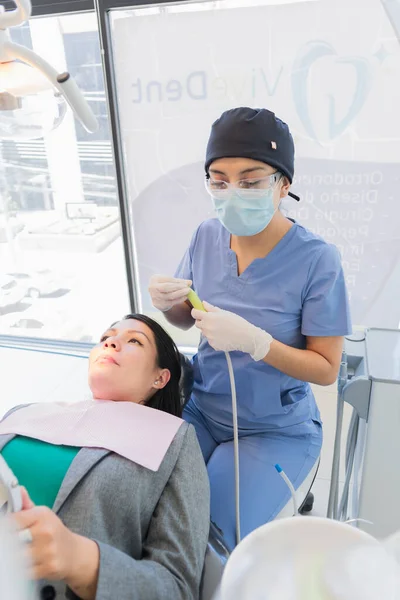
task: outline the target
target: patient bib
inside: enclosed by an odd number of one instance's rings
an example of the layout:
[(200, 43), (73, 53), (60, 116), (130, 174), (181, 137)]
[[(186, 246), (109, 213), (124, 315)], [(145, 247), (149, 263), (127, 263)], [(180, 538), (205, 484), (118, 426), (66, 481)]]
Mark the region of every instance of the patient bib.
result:
[(164, 458), (166, 453), (183, 421), (165, 412), (134, 403), (102, 400), (90, 400), (76, 403), (45, 403), (33, 404), (15, 411), (0, 423), (0, 435), (5, 434), (21, 435), (57, 445), (65, 445), (90, 448), (99, 448), (111, 451), (153, 471), (157, 471)]

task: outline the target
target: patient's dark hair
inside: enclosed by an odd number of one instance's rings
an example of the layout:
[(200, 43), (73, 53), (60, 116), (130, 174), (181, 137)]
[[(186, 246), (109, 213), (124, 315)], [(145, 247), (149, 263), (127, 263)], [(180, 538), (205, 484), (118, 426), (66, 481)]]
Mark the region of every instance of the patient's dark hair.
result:
[(121, 320), (133, 319), (141, 322), (148, 326), (152, 331), (154, 336), (157, 352), (157, 366), (162, 369), (168, 369), (170, 372), (170, 380), (164, 388), (158, 390), (145, 404), (149, 407), (163, 411), (178, 417), (182, 416), (183, 405), (182, 401), (180, 384), (182, 372), (181, 361), (181, 356), (175, 343), (168, 333), (154, 320), (142, 314), (128, 314)]

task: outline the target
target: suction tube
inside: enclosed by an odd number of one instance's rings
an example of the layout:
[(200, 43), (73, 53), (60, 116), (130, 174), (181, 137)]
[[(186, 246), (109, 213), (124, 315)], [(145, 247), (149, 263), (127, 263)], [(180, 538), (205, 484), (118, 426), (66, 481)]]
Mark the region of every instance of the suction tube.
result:
[[(237, 395), (232, 361), (229, 352), (225, 352), (225, 354), (228, 370), (231, 390), (232, 406), (233, 428), (234, 454), (235, 490), (235, 509), (236, 531), (236, 541), (237, 545), (241, 542), (240, 504), (240, 480), (239, 447), (238, 419), (237, 410)], [(287, 484), (291, 493), (294, 509), (294, 515), (298, 515), (298, 507), (296, 493), (289, 479), (282, 469), (279, 465), (274, 465), (277, 471)], [(187, 299), (193, 307), (199, 310), (205, 311), (203, 304), (195, 292), (191, 289)]]
[(240, 513), (240, 484), (239, 461), (239, 441), (238, 428), (237, 405), (236, 389), (233, 368), (230, 355), (227, 351), (225, 355), (227, 363), (231, 388), (232, 404), (234, 439), (234, 456), (235, 478), (235, 492), (236, 526), (236, 539), (238, 545), (241, 540)]
[[(238, 545), (241, 540), (240, 511), (240, 482), (239, 459), (239, 439), (238, 428), (237, 401), (236, 388), (232, 361), (229, 353), (225, 352), (229, 376), (231, 390), (233, 423), (234, 441), (234, 461), (235, 483), (235, 504), (236, 526), (236, 541)], [(188, 300), (195, 309), (205, 311), (203, 304), (197, 295), (193, 290), (189, 291)]]

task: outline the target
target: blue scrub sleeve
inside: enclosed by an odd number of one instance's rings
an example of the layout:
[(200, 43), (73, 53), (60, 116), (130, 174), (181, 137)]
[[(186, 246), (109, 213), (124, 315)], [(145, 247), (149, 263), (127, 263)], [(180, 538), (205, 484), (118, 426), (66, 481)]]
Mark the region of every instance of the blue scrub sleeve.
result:
[(303, 335), (320, 337), (331, 336), (343, 336), (351, 334), (352, 330), (349, 303), (340, 255), (338, 249), (333, 245), (326, 243), (310, 271), (309, 279), (305, 291), (302, 312), (302, 325), (301, 330)]
[(177, 268), (173, 277), (189, 280), (193, 281), (192, 266), (192, 260), (190, 250), (190, 246), (186, 251)]
[(193, 277), (192, 262), (194, 250), (196, 243), (200, 226), (196, 230), (192, 237), (190, 244), (186, 251), (177, 268), (174, 275), (177, 278), (185, 279), (193, 281)]

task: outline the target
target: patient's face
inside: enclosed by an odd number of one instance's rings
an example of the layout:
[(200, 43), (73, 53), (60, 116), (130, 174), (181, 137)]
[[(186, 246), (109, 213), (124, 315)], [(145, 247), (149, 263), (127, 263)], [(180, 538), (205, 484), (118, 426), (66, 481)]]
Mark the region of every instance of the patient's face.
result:
[(158, 379), (160, 370), (157, 366), (157, 352), (153, 333), (149, 327), (142, 322), (130, 319), (116, 323), (111, 329), (105, 331), (98, 345), (92, 349), (89, 359), (89, 384), (94, 398), (118, 401), (129, 401), (139, 403), (145, 401), (157, 391)]

